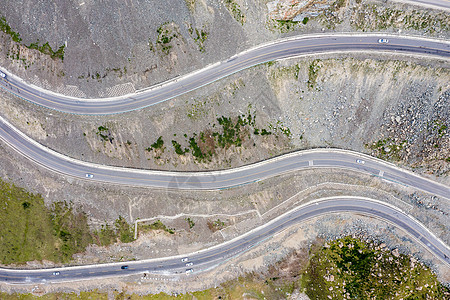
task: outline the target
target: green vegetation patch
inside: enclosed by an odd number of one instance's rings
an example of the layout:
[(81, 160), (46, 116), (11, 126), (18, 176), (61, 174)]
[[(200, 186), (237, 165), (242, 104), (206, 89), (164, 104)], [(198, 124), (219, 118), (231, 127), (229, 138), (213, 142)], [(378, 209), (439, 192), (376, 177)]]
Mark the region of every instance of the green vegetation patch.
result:
[(132, 229), (122, 217), (116, 220), (114, 229), (107, 225), (103, 225), (101, 230), (94, 232), (90, 231), (86, 214), (80, 211), (76, 211), (71, 205), (65, 202), (55, 202), (50, 209), (45, 206), (43, 198), (39, 195), (32, 194), (23, 189), (0, 179), (0, 202), (3, 207), (0, 211), (0, 242), (0, 262), (7, 265), (15, 263), (22, 264), (28, 261), (39, 260), (47, 260), (66, 263), (71, 261), (73, 254), (83, 252), (88, 245), (94, 243), (101, 245), (107, 245), (116, 242), (118, 238), (124, 243), (134, 241)]
[(97, 128), (97, 130), (96, 135), (100, 137), (103, 141), (110, 141), (112, 144), (112, 141), (115, 139), (112, 136), (110, 129), (105, 126), (102, 125)]
[(157, 140), (157, 141), (152, 144), (151, 147), (151, 148), (156, 149), (163, 149), (164, 143), (163, 138), (162, 140), (162, 136), (160, 136)]
[(87, 246), (93, 242), (87, 221), (87, 217), (85, 213), (81, 212), (77, 212), (73, 210), (73, 207), (65, 202), (58, 202), (53, 205), (52, 213), (52, 217), (54, 230), (54, 234), (58, 237), (60, 241), (57, 245), (57, 253), (62, 258), (61, 261), (68, 262), (72, 259), (72, 254), (83, 252)]
[(96, 244), (103, 246), (107, 246), (115, 243), (119, 240), (123, 243), (128, 243), (134, 241), (134, 231), (132, 226), (126, 222), (126, 220), (120, 215), (119, 218), (115, 220), (114, 225), (112, 226), (106, 223), (102, 225), (100, 230), (94, 231), (92, 234), (93, 239)]
[(249, 105), (247, 114), (239, 115), (235, 117), (229, 117), (223, 116), (216, 118), (217, 123), (212, 124), (212, 128), (196, 133), (189, 137), (186, 133), (184, 135), (189, 148), (183, 148), (179, 142), (172, 140), (172, 142), (175, 152), (180, 155), (190, 152), (198, 161), (210, 160), (215, 153), (217, 149), (227, 149), (232, 146), (241, 147), (244, 141), (250, 139), (252, 135), (256, 135), (267, 136), (279, 132), (290, 138), (291, 133), (289, 128), (285, 126), (279, 121), (274, 125), (269, 123), (267, 128), (256, 128), (256, 114), (251, 112), (251, 105)]
[(190, 218), (189, 217), (185, 219), (188, 223), (190, 229), (191, 229), (195, 226), (195, 222)]
[(35, 49), (39, 51), (44, 54), (48, 55), (53, 59), (57, 59), (55, 58), (61, 59), (62, 62), (64, 59), (64, 57), (65, 45), (60, 46), (56, 51), (54, 51), (48, 42), (44, 43), (43, 45), (39, 45), (38, 41), (37, 43), (32, 43), (28, 46), (26, 46), (30, 49)]
[(437, 280), (436, 275), (432, 273), (430, 269), (420, 263), (413, 261), (407, 256), (388, 251), (373, 243), (369, 244), (351, 237), (346, 237), (327, 244), (318, 251), (310, 260), (309, 266), (302, 276), (302, 283), (310, 299), (368, 299), (444, 299), (445, 288)]
[(11, 36), (12, 40), (15, 42), (20, 43), (22, 40), (19, 33), (13, 31), (10, 26), (7, 22), (5, 18), (5, 17), (2, 16), (0, 19), (0, 30), (7, 34)]
[(63, 203), (56, 203), (51, 210), (47, 208), (42, 197), (28, 192), (12, 184), (0, 180), (0, 197), (2, 208), (0, 212), (0, 219), (1, 223), (0, 232), (1, 239), (0, 248), (0, 260), (2, 264), (23, 263), (29, 261), (46, 259), (57, 262), (68, 262), (73, 254), (82, 251), (91, 242), (86, 215), (80, 212), (75, 212), (70, 205)]
[(208, 35), (208, 33), (204, 27), (200, 29), (192, 27), (192, 24), (189, 24), (188, 27), (188, 31), (190, 35), (193, 39), (194, 41), (197, 45), (200, 52), (205, 52), (204, 44), (207, 39)]
[(162, 52), (167, 55), (172, 47), (171, 42), (174, 38), (177, 38), (177, 34), (174, 31), (174, 26), (176, 26), (172, 23), (164, 23), (157, 29), (158, 37), (157, 36), (156, 44), (160, 47)]
[(172, 144), (175, 150), (175, 153), (179, 155), (183, 155), (188, 152), (189, 152), (189, 148), (184, 148), (184, 150), (182, 149), (181, 144), (180, 145), (177, 141), (173, 140), (172, 139)]
[(397, 161), (401, 159), (401, 152), (406, 144), (406, 140), (400, 141), (402, 142), (397, 142), (391, 138), (387, 138), (385, 139), (379, 140), (370, 144), (365, 144), (366, 148), (373, 150), (375, 154), (378, 158), (385, 159), (391, 159)]

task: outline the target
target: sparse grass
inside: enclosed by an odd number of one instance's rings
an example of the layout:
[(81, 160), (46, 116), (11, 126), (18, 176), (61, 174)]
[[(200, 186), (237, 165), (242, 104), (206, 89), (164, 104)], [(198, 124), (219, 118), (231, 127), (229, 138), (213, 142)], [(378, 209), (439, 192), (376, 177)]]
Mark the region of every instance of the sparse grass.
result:
[(274, 27), (282, 33), (286, 33), (295, 29), (300, 22), (291, 20), (275, 20)]
[(401, 159), (400, 154), (401, 150), (403, 149), (406, 144), (406, 140), (401, 141), (398, 145), (394, 140), (390, 138), (385, 138), (387, 139), (379, 140), (370, 144), (365, 145), (366, 147), (375, 151), (375, 155), (379, 158), (384, 159), (392, 159), (397, 161)]
[(100, 136), (103, 141), (108, 141), (113, 142), (111, 141), (115, 138), (113, 137), (112, 136), (110, 130), (105, 126), (102, 125), (97, 128), (97, 130), (96, 135)]
[(444, 13), (434, 14), (424, 11), (413, 10), (411, 11), (406, 11), (370, 4), (362, 4), (358, 7), (354, 8), (351, 20), (351, 24), (357, 29), (365, 31), (368, 30), (384, 30), (390, 28), (410, 29), (432, 34), (436, 32), (446, 32), (450, 29), (448, 20), (448, 16)]
[[(232, 117), (221, 116), (216, 119), (218, 123), (212, 124), (212, 128), (201, 132), (197, 135), (195, 132), (192, 136), (188, 138), (187, 134), (183, 134), (187, 139), (192, 154), (198, 161), (209, 160), (216, 153), (216, 149), (227, 149), (232, 146), (241, 147), (243, 142), (251, 138), (252, 132), (255, 136), (260, 135), (264, 136), (273, 134), (273, 132), (280, 132), (290, 138), (291, 134), (290, 129), (278, 121), (276, 127), (268, 123), (269, 130), (265, 128), (256, 128), (256, 116), (250, 112), (251, 106), (249, 106), (248, 113)], [(176, 153), (183, 156), (189, 149), (182, 150), (181, 145), (176, 141), (172, 141)], [(217, 128), (219, 130), (212, 130)]]
[(240, 5), (238, 4), (233, 0), (224, 0), (225, 7), (227, 8), (233, 18), (242, 25), (245, 23), (245, 17), (241, 10)]
[(160, 47), (162, 52), (167, 55), (172, 47), (171, 42), (173, 38), (177, 38), (177, 34), (173, 32), (173, 24), (169, 23), (163, 23), (157, 30), (158, 36), (156, 42), (156, 44)]
[(26, 294), (21, 294), (15, 293), (11, 294), (0, 292), (0, 299), (11, 300), (57, 300), (61, 299), (68, 300), (86, 300), (90, 299), (101, 300), (108, 300), (108, 293), (102, 293), (96, 290), (93, 291), (87, 291), (67, 293), (51, 293), (40, 296), (37, 296), (30, 293)]
[(193, 29), (192, 24), (189, 24), (188, 27), (188, 31), (191, 36), (194, 40), (194, 41), (197, 45), (200, 52), (205, 52), (204, 44), (207, 39), (208, 35), (208, 33), (205, 29), (205, 27), (201, 28), (202, 29), (194, 28)]
[(34, 43), (32, 43), (28, 46), (26, 46), (30, 49), (35, 49), (39, 51), (44, 54), (48, 55), (53, 59), (60, 58), (63, 62), (64, 58), (65, 45), (59, 46), (58, 50), (54, 51), (48, 42), (47, 42), (40, 46), (38, 42)]
[[(64, 60), (65, 45), (60, 46), (55, 52), (47, 41), (44, 45), (39, 46), (39, 39), (37, 42), (33, 43), (26, 47), (30, 49), (35, 49), (39, 51), (44, 54), (49, 55), (53, 59), (59, 59)], [(17, 43), (21, 43), (22, 41), (20, 34), (12, 30), (10, 26), (3, 15), (0, 19), (0, 30), (7, 34), (11, 36), (12, 40)], [(16, 59), (19, 60), (20, 52), (16, 52)], [(30, 66), (26, 66), (26, 68), (28, 67)]]
[(150, 224), (146, 224), (140, 223), (138, 225), (138, 232), (147, 232), (151, 230), (162, 230), (169, 233), (169, 234), (173, 234), (175, 233), (175, 229), (168, 228), (168, 227), (159, 220), (156, 221)]
[[(349, 237), (346, 237), (333, 241), (322, 247), (316, 245), (311, 247), (309, 261), (307, 253), (304, 259), (295, 256), (295, 261), (288, 261), (284, 266), (291, 270), (288, 276), (285, 271), (283, 275), (274, 266), (268, 274), (248, 273), (235, 279), (222, 283), (218, 287), (184, 294), (170, 295), (162, 293), (151, 295), (128, 294), (124, 292), (114, 292), (114, 299), (118, 300), (185, 299), (240, 299), (244, 298), (261, 299), (287, 299), (296, 291), (305, 291), (311, 300), (324, 299), (352, 299), (449, 299), (450, 290), (438, 282), (435, 274), (431, 272), (429, 268), (420, 263), (412, 261), (409, 257), (402, 255), (395, 255), (391, 252), (380, 248), (376, 243), (368, 244), (360, 240)], [(28, 294), (8, 294), (0, 292), (0, 299), (50, 299), (107, 299), (107, 293), (102, 294), (95, 290), (90, 292), (72, 293), (61, 293), (47, 294), (41, 297)]]
[(164, 140), (163, 142), (162, 136), (160, 136), (155, 143), (154, 143), (150, 146), (154, 149), (162, 149), (164, 145)]
[(208, 228), (213, 232), (220, 230), (226, 227), (226, 226), (225, 222), (224, 222), (219, 219), (215, 220), (217, 221), (208, 221), (207, 224)]
[(185, 219), (188, 223), (190, 229), (191, 229), (195, 226), (195, 222), (190, 218), (189, 217)]
[(5, 18), (5, 17), (2, 16), (0, 19), (0, 30), (1, 30), (5, 33), (11, 36), (12, 40), (15, 42), (20, 43), (22, 40), (19, 33), (13, 31), (7, 22)]
[(64, 202), (58, 202), (53, 205), (52, 216), (53, 225), (55, 234), (61, 241), (57, 247), (57, 252), (60, 256), (63, 262), (69, 262), (72, 258), (72, 254), (83, 252), (87, 246), (93, 242), (87, 221), (87, 217), (85, 213), (81, 212), (75, 212), (72, 206)]
[(329, 29), (334, 29), (336, 26), (344, 21), (344, 19), (339, 16), (339, 14), (340, 10), (346, 6), (346, 0), (336, 0), (328, 9), (324, 10), (322, 14), (321, 14), (317, 17), (320, 22)]
[(307, 85), (308, 83), (308, 88), (312, 89), (317, 83), (317, 81), (318, 73), (320, 69), (320, 64), (319, 66), (320, 60), (315, 60), (310, 64), (308, 72), (308, 78)]

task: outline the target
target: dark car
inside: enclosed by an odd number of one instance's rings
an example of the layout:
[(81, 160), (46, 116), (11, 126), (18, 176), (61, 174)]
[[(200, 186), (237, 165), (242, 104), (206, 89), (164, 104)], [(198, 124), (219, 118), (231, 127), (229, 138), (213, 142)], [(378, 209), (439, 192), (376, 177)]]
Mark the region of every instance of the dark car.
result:
[(128, 269), (128, 266), (126, 265), (122, 266), (121, 265), (121, 269)]

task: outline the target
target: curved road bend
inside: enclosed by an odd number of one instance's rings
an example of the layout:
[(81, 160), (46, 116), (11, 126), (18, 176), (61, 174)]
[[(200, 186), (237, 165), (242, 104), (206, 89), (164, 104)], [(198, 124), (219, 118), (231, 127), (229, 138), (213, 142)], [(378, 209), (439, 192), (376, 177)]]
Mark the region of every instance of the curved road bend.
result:
[[(12, 76), (0, 80), (0, 87), (30, 102), (52, 109), (64, 112), (78, 114), (101, 115), (127, 112), (149, 106), (184, 94), (244, 69), (269, 61), (307, 54), (342, 51), (384, 51), (411, 54), (422, 54), (438, 56), (444, 58), (450, 58), (450, 43), (445, 41), (375, 34), (335, 34), (327, 35), (303, 36), (260, 46), (238, 54), (227, 60), (155, 87), (144, 91), (116, 98), (100, 99), (89, 99), (73, 98), (50, 92), (29, 85), (23, 81)], [(388, 38), (390, 43), (378, 43), (380, 38)]]
[[(27, 284), (50, 282), (82, 280), (100, 277), (122, 276), (140, 273), (146, 273), (164, 275), (184, 275), (187, 269), (193, 269), (194, 274), (211, 269), (226, 261), (243, 253), (249, 249), (271, 237), (275, 234), (293, 225), (320, 215), (343, 212), (351, 212), (380, 218), (400, 228), (424, 246), (439, 259), (450, 266), (450, 252), (449, 247), (431, 233), (419, 222), (397, 208), (372, 199), (346, 196), (335, 197), (322, 199), (312, 203), (298, 207), (288, 212), (260, 227), (232, 240), (213, 247), (183, 256), (177, 256), (138, 261), (73, 267), (52, 269), (24, 270), (0, 269), (0, 281), (12, 284)], [(186, 266), (186, 262), (181, 261), (182, 257), (187, 257), (192, 266)], [(128, 265), (128, 269), (120, 269), (123, 265)], [(52, 275), (57, 271), (59, 275)]]
[[(160, 188), (200, 190), (214, 190), (234, 187), (294, 171), (314, 167), (343, 168), (377, 176), (386, 180), (412, 187), (450, 200), (450, 191), (449, 187), (422, 177), (375, 158), (354, 152), (335, 149), (319, 149), (312, 151), (299, 151), (246, 166), (222, 171), (196, 172), (178, 172), (145, 170), (107, 166), (85, 162), (67, 157), (41, 145), (25, 135), (0, 116), (0, 139), (26, 157), (41, 166), (61, 174), (85, 180), (133, 186), (140, 186)], [(86, 174), (92, 174), (94, 178), (88, 179)], [(357, 163), (358, 158), (364, 162)]]

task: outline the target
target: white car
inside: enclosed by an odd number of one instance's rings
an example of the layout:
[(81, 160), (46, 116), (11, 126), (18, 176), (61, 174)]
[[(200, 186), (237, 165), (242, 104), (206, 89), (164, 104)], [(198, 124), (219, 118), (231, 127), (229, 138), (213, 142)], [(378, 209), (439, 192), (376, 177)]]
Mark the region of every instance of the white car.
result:
[(60, 272), (56, 271), (56, 272), (51, 273), (55, 276), (60, 275)]
[(0, 77), (5, 78), (6, 78), (6, 74), (0, 71)]
[(189, 260), (186, 256), (186, 258), (182, 258), (181, 261), (183, 262), (187, 262)]
[(192, 266), (193, 264), (193, 262), (188, 262), (190, 263), (186, 263), (186, 267)]
[(379, 38), (378, 43), (386, 43), (386, 44), (390, 41), (387, 39), (380, 39)]
[(364, 160), (358, 159), (355, 161), (359, 164), (363, 164), (366, 162)]
[(85, 177), (91, 179), (95, 176), (92, 174), (86, 173)]
[(186, 269), (186, 273), (187, 275), (191, 273), (193, 273), (193, 269)]

